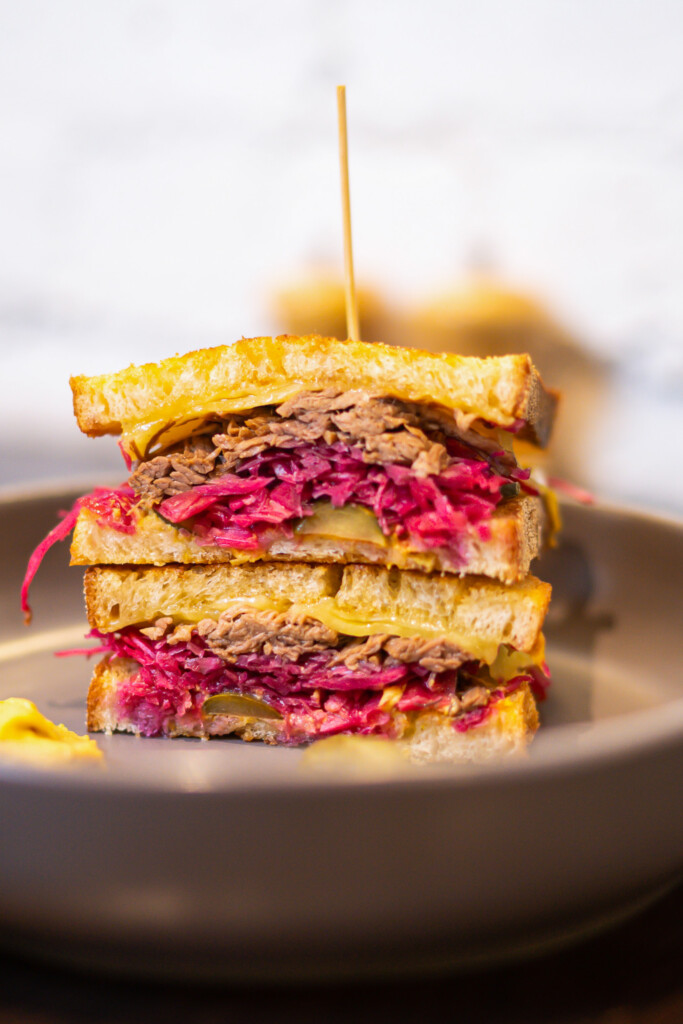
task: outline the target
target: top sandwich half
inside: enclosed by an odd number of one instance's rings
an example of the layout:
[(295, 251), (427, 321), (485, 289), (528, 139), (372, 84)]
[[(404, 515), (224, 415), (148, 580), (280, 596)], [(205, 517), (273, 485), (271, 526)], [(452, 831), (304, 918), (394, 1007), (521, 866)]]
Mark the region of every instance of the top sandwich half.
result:
[(522, 578), (539, 549), (543, 515), (538, 489), (516, 465), (511, 444), (515, 435), (544, 446), (550, 434), (558, 395), (545, 388), (528, 356), (469, 358), (353, 341), (289, 336), (248, 339), (103, 376), (71, 378), (79, 428), (89, 435), (118, 434), (131, 474), (124, 488), (82, 500), (71, 556), (76, 564), (143, 564), (236, 562), (262, 559), (367, 562), (417, 569), (484, 574), (509, 582)]

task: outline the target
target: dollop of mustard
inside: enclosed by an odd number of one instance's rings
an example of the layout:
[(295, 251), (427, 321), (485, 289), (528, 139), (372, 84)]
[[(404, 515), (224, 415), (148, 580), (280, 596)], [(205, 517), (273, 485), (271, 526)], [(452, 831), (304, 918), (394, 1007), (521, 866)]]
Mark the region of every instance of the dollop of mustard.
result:
[(83, 760), (99, 761), (104, 756), (95, 741), (86, 736), (79, 736), (62, 724), (55, 724), (38, 711), (37, 707), (32, 701), (22, 698), (10, 698), (0, 701), (0, 756), (36, 764), (51, 765)]

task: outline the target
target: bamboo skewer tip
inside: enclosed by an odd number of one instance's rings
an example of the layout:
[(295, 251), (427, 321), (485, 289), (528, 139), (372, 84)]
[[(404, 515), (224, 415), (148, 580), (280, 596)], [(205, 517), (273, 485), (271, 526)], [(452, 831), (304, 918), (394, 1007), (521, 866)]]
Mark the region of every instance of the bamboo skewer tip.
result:
[(345, 290), (347, 330), (349, 339), (359, 340), (358, 313), (354, 274), (352, 244), (348, 158), (348, 145), (346, 107), (346, 87), (340, 84), (337, 88), (337, 95), (339, 150), (344, 244)]

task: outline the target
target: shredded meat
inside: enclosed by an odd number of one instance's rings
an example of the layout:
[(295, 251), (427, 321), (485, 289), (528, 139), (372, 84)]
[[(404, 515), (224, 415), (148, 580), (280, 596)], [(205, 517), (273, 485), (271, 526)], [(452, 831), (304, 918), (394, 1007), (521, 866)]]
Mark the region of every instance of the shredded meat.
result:
[(149, 627), (141, 628), (140, 632), (151, 640), (156, 641), (164, 637), (173, 623), (172, 617), (163, 617), (158, 619), (157, 619), (153, 626)]
[(144, 505), (149, 506), (159, 503), (165, 498), (188, 490), (193, 486), (206, 483), (211, 476), (215, 475), (220, 452), (206, 436), (198, 436), (185, 443), (183, 450), (173, 451), (141, 463), (129, 478), (129, 483), (141, 499)]
[(467, 660), (467, 656), (457, 647), (443, 640), (437, 639), (425, 639), (418, 637), (389, 637), (386, 642), (385, 649), (389, 655), (399, 661), (410, 663), (419, 661), (424, 667), (437, 672), (456, 669)]
[(341, 644), (329, 663), (330, 667), (343, 665), (355, 672), (364, 662), (373, 665), (381, 665), (381, 654), (389, 636), (381, 634), (376, 634), (369, 637), (349, 640)]
[[(223, 613), (217, 621), (209, 619), (201, 621), (197, 627), (197, 633), (215, 653), (227, 661), (232, 661), (240, 655), (251, 653), (262, 653), (296, 661), (301, 655), (326, 649), (338, 642), (338, 634), (319, 621), (305, 616), (294, 616), (284, 613), (235, 608)], [(176, 635), (169, 638), (170, 643), (185, 638)]]
[(172, 496), (237, 468), (243, 460), (272, 448), (292, 448), (304, 442), (346, 443), (361, 448), (366, 463), (397, 463), (411, 466), (417, 476), (436, 475), (449, 465), (449, 457), (444, 442), (447, 436), (463, 436), (455, 421), (439, 409), (384, 397), (375, 397), (361, 391), (339, 392), (329, 389), (321, 392), (303, 392), (274, 409), (258, 409), (245, 415), (230, 415), (223, 420), (219, 429), (210, 436), (196, 436), (166, 453), (141, 463), (128, 480), (145, 507), (150, 507)]
[(194, 633), (202, 638), (211, 650), (226, 661), (231, 662), (240, 655), (251, 653), (273, 654), (294, 661), (302, 654), (327, 649), (336, 645), (339, 637), (336, 631), (327, 627), (318, 620), (302, 615), (272, 611), (256, 610), (249, 604), (235, 604), (216, 619), (203, 619), (197, 625), (185, 623), (173, 627), (173, 619), (166, 617), (158, 619), (153, 626), (141, 629), (142, 633), (154, 641), (163, 638), (171, 645), (190, 641)]
[(450, 713), (454, 715), (460, 712), (464, 712), (473, 710), (479, 707), (483, 707), (489, 702), (490, 692), (486, 687), (479, 684), (473, 684), (468, 686), (460, 692), (451, 696), (450, 701)]
[[(468, 658), (461, 650), (443, 640), (429, 640), (417, 637), (408, 638), (379, 634), (363, 638), (352, 638), (339, 634), (319, 621), (305, 615), (257, 610), (247, 603), (235, 605), (221, 614), (218, 619), (205, 619), (195, 625), (185, 623), (174, 627), (172, 619), (166, 616), (140, 631), (152, 640), (164, 639), (172, 645), (201, 637), (211, 651), (228, 664), (233, 663), (239, 656), (252, 653), (274, 655), (295, 663), (301, 655), (327, 650), (332, 653), (327, 667), (344, 666), (351, 671), (362, 671), (364, 666), (388, 667), (398, 662), (411, 663), (418, 662), (434, 674), (429, 678), (435, 680), (438, 673), (458, 669)], [(490, 698), (490, 690), (467, 673), (463, 673), (458, 679), (458, 692), (450, 695), (449, 714), (454, 715), (485, 706)]]
[(383, 663), (419, 663), (430, 671), (437, 673), (456, 669), (469, 658), (460, 649), (444, 640), (415, 637), (401, 637), (379, 634), (361, 638), (351, 638), (343, 636), (312, 617), (296, 613), (258, 610), (247, 604), (236, 604), (215, 619), (205, 619), (196, 624), (183, 624), (173, 627), (172, 619), (166, 617), (158, 619), (153, 626), (140, 630), (153, 641), (165, 638), (170, 645), (191, 640), (194, 633), (202, 638), (210, 649), (228, 663), (241, 655), (252, 653), (272, 654), (294, 662), (306, 653), (334, 649), (328, 667), (343, 665), (354, 672), (365, 664), (379, 666)]
[[(361, 391), (351, 391), (341, 394), (329, 389), (318, 393), (303, 393), (279, 406), (277, 412), (283, 421), (275, 430), (276, 434), (290, 435), (293, 424), (306, 429), (306, 440), (324, 439), (331, 443), (339, 441), (363, 447), (365, 461), (372, 463), (394, 462), (411, 465), (420, 476), (428, 464), (434, 467), (431, 472), (439, 472), (447, 467), (449, 459), (445, 447), (438, 438), (428, 436), (423, 428), (427, 427), (425, 410), (416, 405), (391, 398), (373, 397)], [(429, 453), (430, 459), (416, 468), (416, 460), (425, 453)], [(437, 428), (440, 436), (444, 430)]]
[(330, 665), (343, 664), (354, 670), (364, 661), (379, 665), (381, 653), (397, 662), (410, 663), (420, 662), (421, 665), (434, 672), (456, 669), (467, 660), (467, 656), (458, 648), (441, 639), (432, 640), (415, 637), (401, 637), (380, 634), (348, 641), (335, 653)]
[(464, 691), (460, 698), (461, 706), (463, 710), (472, 710), (473, 708), (482, 706), (487, 703), (489, 696), (489, 692), (485, 686), (478, 684), (474, 684)]

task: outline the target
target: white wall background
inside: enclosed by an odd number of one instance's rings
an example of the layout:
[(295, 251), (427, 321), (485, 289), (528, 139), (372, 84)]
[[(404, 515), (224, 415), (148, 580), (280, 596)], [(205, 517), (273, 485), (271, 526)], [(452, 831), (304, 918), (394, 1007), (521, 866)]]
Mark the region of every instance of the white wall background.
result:
[(607, 356), (613, 368), (607, 414), (581, 480), (602, 494), (683, 511), (681, 440), (683, 422), (683, 5), (677, 0), (480, 0), (476, 3), (402, 0), (305, 0), (252, 3), (155, 0), (0, 0), (0, 363), (3, 381), (0, 423), (2, 482), (116, 467), (118, 455), (112, 442), (80, 439), (70, 415), (69, 372), (101, 372), (190, 348), (274, 330), (266, 300), (270, 287), (317, 255), (342, 262), (334, 86), (343, 80), (347, 86), (356, 273), (403, 297), (418, 297), (461, 277), (473, 252), (486, 250), (507, 277), (537, 290), (594, 352)]

